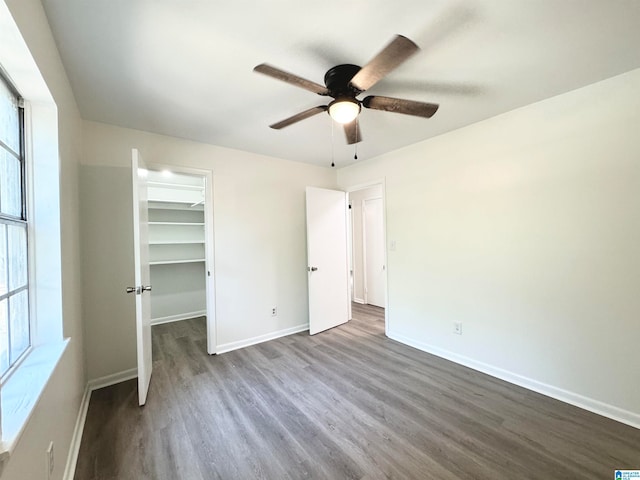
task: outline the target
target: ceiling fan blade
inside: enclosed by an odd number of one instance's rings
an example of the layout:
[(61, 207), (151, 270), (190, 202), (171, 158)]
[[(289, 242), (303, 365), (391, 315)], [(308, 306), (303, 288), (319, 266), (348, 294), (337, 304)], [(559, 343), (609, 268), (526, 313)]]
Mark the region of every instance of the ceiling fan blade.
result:
[(318, 94), (321, 95), (328, 95), (328, 89), (324, 86), (272, 66), (267, 64), (261, 64), (253, 68), (254, 71), (271, 77)]
[(290, 117), (274, 124), (270, 125), (270, 128), (277, 129), (281, 129), (303, 120), (310, 117), (327, 110), (328, 106), (317, 106), (304, 111)]
[(394, 39), (367, 64), (351, 79), (350, 84), (362, 92), (369, 89), (385, 76), (405, 61), (412, 55), (419, 50), (419, 47), (412, 41), (405, 37), (397, 34)]
[(428, 103), (382, 96), (368, 96), (362, 101), (362, 105), (366, 108), (386, 111), (416, 116), (429, 118), (433, 116), (439, 108), (439, 104)]
[(343, 125), (345, 134), (346, 135), (347, 143), (351, 145), (352, 144), (358, 143), (362, 141), (362, 137), (359, 126), (359, 121), (355, 120), (351, 122)]

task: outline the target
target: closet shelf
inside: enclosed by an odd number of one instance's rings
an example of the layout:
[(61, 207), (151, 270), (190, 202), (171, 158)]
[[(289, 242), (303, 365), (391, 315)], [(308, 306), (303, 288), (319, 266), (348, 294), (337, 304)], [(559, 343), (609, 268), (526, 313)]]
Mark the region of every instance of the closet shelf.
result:
[(150, 240), (149, 245), (171, 245), (192, 244), (205, 244), (204, 240), (186, 240), (182, 241), (178, 240), (174, 240), (172, 241), (151, 241)]
[(202, 203), (195, 203), (191, 201), (157, 200), (153, 199), (149, 199), (148, 208), (150, 210), (174, 210), (197, 211), (202, 212), (204, 208)]
[(160, 225), (179, 226), (203, 226), (206, 224), (203, 222), (163, 222), (151, 221), (147, 223), (150, 225)]
[(200, 185), (195, 185), (179, 184), (167, 182), (151, 181), (147, 181), (147, 185), (151, 186), (168, 188), (170, 190), (189, 190), (204, 191), (204, 186)]
[(166, 265), (181, 264), (196, 263), (200, 263), (205, 262), (205, 261), (204, 257), (200, 259), (194, 259), (176, 260), (154, 261), (149, 262), (150, 266), (159, 265)]

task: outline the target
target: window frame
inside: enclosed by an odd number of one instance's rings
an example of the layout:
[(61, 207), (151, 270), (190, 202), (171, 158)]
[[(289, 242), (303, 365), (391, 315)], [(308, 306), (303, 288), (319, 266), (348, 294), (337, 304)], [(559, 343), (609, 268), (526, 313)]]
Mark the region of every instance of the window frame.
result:
[[(35, 323), (33, 317), (32, 298), (33, 294), (32, 285), (32, 264), (31, 260), (32, 254), (30, 241), (32, 226), (29, 221), (30, 215), (29, 189), (26, 147), (26, 126), (25, 103), (23, 98), (0, 64), (0, 80), (14, 97), (16, 101), (18, 112), (19, 145), (17, 153), (0, 139), (0, 148), (6, 151), (19, 161), (20, 186), (20, 213), (18, 217), (0, 211), (0, 223), (4, 225), (15, 225), (24, 228), (26, 240), (25, 250), (26, 260), (26, 284), (11, 291), (7, 285), (7, 293), (2, 296), (2, 300), (7, 300), (8, 368), (4, 371), (0, 371), (0, 387), (8, 380), (33, 349), (33, 335)], [(28, 336), (27, 346), (13, 362), (11, 348), (11, 315), (8, 304), (9, 298), (23, 291), (27, 291), (27, 314)], [(8, 253), (8, 233), (5, 247)], [(10, 269), (8, 257), (6, 268)]]

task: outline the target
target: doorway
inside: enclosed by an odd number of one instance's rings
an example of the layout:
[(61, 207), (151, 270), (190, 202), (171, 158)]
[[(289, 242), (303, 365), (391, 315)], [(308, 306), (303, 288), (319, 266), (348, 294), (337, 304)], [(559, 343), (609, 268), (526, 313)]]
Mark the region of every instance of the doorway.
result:
[(149, 257), (151, 284), (151, 327), (178, 322), (192, 322), (195, 318), (205, 324), (207, 353), (216, 354), (213, 261), (212, 194), (211, 190), (212, 178), (211, 172), (175, 166), (167, 167), (149, 164), (146, 176), (148, 199)]
[(384, 188), (383, 181), (359, 186), (348, 190), (349, 222), (350, 231), (348, 236), (350, 244), (349, 252), (350, 290), (352, 301), (357, 304), (370, 305), (386, 309), (387, 287), (386, 251), (385, 246), (385, 229)]

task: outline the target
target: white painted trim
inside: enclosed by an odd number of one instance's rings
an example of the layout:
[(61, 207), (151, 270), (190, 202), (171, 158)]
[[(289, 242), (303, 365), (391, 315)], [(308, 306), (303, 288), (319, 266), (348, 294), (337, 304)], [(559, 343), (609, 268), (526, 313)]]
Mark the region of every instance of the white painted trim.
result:
[(74, 479), (81, 442), (85, 424), (92, 391), (87, 383), (80, 406), (67, 456), (67, 460), (63, 476), (63, 480), (72, 480)]
[(381, 178), (362, 183), (350, 186), (344, 189), (348, 193), (349, 193), (365, 189), (379, 185), (383, 185), (383, 198), (384, 196), (384, 188), (386, 180), (386, 177), (381, 177)]
[(206, 316), (207, 312), (206, 310), (201, 310), (199, 311), (191, 312), (162, 317), (154, 318), (151, 319), (151, 324), (156, 325), (178, 321), (186, 320), (197, 317)]
[(353, 297), (353, 302), (361, 304), (365, 304), (365, 301), (362, 299)]
[(640, 429), (640, 414), (633, 412), (563, 389), (481, 362), (475, 360), (426, 343), (414, 340), (404, 335), (389, 330), (387, 336), (392, 339), (418, 349), (505, 381), (597, 414), (631, 426)]
[(310, 325), (308, 324), (300, 325), (289, 328), (243, 340), (224, 344), (217, 346), (217, 353), (219, 354), (246, 347), (271, 340), (297, 333), (308, 330)]
[(88, 381), (88, 388), (92, 391), (102, 388), (117, 384), (125, 381), (137, 378), (138, 374), (137, 372), (137, 368), (134, 368), (127, 370), (108, 375), (95, 379)]

